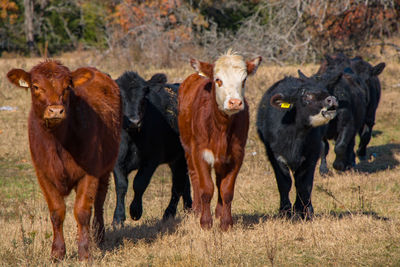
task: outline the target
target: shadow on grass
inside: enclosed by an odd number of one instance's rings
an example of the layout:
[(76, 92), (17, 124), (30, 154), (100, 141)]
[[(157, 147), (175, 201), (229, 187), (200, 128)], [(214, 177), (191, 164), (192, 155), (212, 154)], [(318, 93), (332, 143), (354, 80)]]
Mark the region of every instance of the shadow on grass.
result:
[(162, 235), (166, 235), (175, 234), (177, 227), (182, 220), (182, 218), (176, 218), (174, 219), (170, 219), (167, 221), (157, 220), (159, 219), (148, 220), (142, 224), (137, 226), (127, 225), (123, 227), (119, 227), (110, 230), (106, 230), (105, 236), (105, 240), (104, 244), (101, 249), (104, 251), (111, 251), (123, 245), (124, 241), (129, 241), (135, 243), (142, 241), (149, 244), (155, 241), (158, 236)]
[(381, 171), (388, 169), (392, 169), (399, 165), (399, 157), (396, 158), (396, 154), (400, 154), (400, 144), (389, 143), (384, 145), (378, 146), (372, 146), (367, 148), (367, 152), (370, 156), (370, 160), (362, 161), (355, 166), (354, 170), (361, 172), (370, 173)]
[[(341, 219), (349, 217), (358, 216), (363, 216), (370, 217), (375, 220), (387, 221), (391, 220), (387, 217), (381, 216), (376, 213), (377, 212), (371, 211), (330, 211), (329, 216), (332, 216), (336, 218)], [(326, 215), (318, 215), (321, 216), (321, 217)]]
[[(303, 222), (308, 220), (301, 219), (299, 216), (293, 216), (290, 218), (283, 217), (277, 213), (275, 214), (265, 214), (257, 213), (255, 214), (238, 214), (233, 216), (234, 224), (239, 223), (246, 227), (251, 227), (260, 223), (273, 220), (284, 220), (289, 221), (293, 223), (298, 223)], [(324, 213), (314, 214), (314, 218), (321, 218), (325, 217), (330, 218), (335, 218), (339, 219), (350, 218), (354, 216), (361, 216), (370, 217), (375, 220), (386, 221), (391, 220), (387, 217), (381, 216), (376, 213), (377, 212), (371, 211), (363, 211), (360, 210), (356, 211), (331, 211), (328, 213)]]

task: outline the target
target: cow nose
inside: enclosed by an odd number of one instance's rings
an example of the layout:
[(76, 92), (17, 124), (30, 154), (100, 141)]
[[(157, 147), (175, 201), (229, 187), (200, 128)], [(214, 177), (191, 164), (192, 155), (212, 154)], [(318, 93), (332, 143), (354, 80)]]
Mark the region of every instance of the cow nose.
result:
[(140, 119), (136, 119), (130, 118), (130, 120), (129, 118), (130, 122), (136, 126), (139, 126), (140, 122)]
[(64, 106), (60, 105), (51, 105), (53, 106), (48, 106), (48, 107), (45, 112), (45, 119), (63, 119), (65, 116), (65, 110)]
[(325, 101), (326, 105), (330, 107), (338, 107), (338, 103), (336, 97), (332, 96), (330, 96), (326, 98)]
[(64, 113), (64, 108), (49, 108), (49, 112), (53, 114), (54, 114), (54, 116), (62, 115), (63, 111)]
[(241, 109), (243, 105), (243, 104), (242, 100), (238, 99), (230, 99), (228, 102), (228, 108), (231, 109)]

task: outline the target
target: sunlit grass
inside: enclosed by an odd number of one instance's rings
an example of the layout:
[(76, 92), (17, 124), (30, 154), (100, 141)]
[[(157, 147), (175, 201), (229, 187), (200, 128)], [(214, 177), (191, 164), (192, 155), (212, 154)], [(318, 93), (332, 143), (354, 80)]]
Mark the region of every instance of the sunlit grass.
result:
[[(340, 265), (400, 266), (400, 101), (400, 89), (395, 86), (399, 81), (400, 64), (393, 58), (386, 58), (387, 66), (381, 76), (383, 90), (372, 141), (367, 152), (372, 155), (368, 162), (358, 163), (356, 170), (344, 173), (333, 172), (332, 176), (323, 178), (316, 172), (312, 199), (316, 215), (313, 221), (287, 221), (276, 216), (279, 203), (279, 196), (273, 172), (266, 158), (264, 148), (256, 134), (255, 119), (258, 102), (267, 88), (286, 75), (297, 75), (297, 69), (301, 69), (308, 76), (318, 69), (318, 65), (290, 66), (280, 67), (264, 62), (254, 77), (248, 79), (246, 96), (250, 105), (251, 124), (245, 159), (237, 181), (233, 204), (234, 228), (226, 233), (220, 232), (217, 221), (209, 232), (201, 230), (198, 218), (183, 213), (181, 203), (176, 219), (163, 224), (160, 220), (170, 198), (171, 181), (168, 167), (162, 166), (157, 170), (144, 196), (144, 211), (142, 219), (138, 222), (128, 219), (124, 229), (112, 229), (111, 225), (115, 201), (114, 184), (112, 180), (105, 204), (106, 240), (103, 250), (93, 246), (93, 264), (104, 266), (256, 266)], [(30, 158), (27, 135), (27, 118), (30, 107), (30, 93), (12, 86), (6, 81), (5, 73), (13, 67), (29, 69), (41, 59), (16, 58), (0, 61), (0, 106), (10, 106), (18, 108), (15, 112), (0, 111), (0, 224), (1, 228), (0, 265), (8, 266), (23, 265), (35, 266), (51, 265), (50, 256), (52, 237), (52, 228), (46, 204), (38, 186)], [(129, 66), (112, 58), (99, 59), (90, 54), (68, 54), (60, 59), (72, 70), (83, 65), (95, 65), (101, 70), (116, 78)], [(71, 266), (80, 265), (77, 257), (76, 234), (76, 223), (72, 212), (74, 197), (73, 193), (66, 198), (67, 214), (64, 226), (67, 248), (67, 257), (62, 265)], [(165, 72), (171, 82), (181, 82), (192, 71), (186, 62), (180, 66), (168, 69), (143, 69), (138, 64), (135, 70), (147, 79), (157, 72)], [(132, 186), (133, 172), (130, 176), (130, 183), (127, 199), (128, 206), (133, 197)], [(330, 169), (335, 154), (332, 148), (327, 158)], [(215, 207), (215, 195), (211, 206)]]

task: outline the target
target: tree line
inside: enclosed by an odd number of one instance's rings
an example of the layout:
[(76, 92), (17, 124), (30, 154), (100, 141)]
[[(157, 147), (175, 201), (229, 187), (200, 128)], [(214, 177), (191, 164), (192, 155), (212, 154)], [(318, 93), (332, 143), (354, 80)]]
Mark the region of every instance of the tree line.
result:
[(80, 49), (93, 49), (107, 51), (118, 49), (124, 51), (135, 49), (140, 52), (128, 54), (138, 60), (158, 56), (160, 64), (164, 65), (183, 56), (195, 47), (206, 55), (212, 57), (231, 47), (240, 50), (261, 54), (271, 61), (282, 62), (302, 62), (315, 60), (325, 53), (340, 51), (356, 51), (361, 47), (375, 44), (398, 46), (386, 42), (387, 38), (399, 35), (400, 13), (400, 0), (341, 0), (337, 1), (319, 0), (145, 0), (0, 0), (0, 54), (7, 52), (14, 52), (25, 55), (55, 55), (62, 52)]

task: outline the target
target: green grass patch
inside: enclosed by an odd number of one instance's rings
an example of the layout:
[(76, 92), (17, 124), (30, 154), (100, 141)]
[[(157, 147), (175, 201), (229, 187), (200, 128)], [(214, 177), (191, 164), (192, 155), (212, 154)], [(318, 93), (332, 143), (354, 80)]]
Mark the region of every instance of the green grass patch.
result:
[(22, 201), (31, 198), (38, 189), (35, 172), (33, 167), (30, 161), (23, 160), (11, 159), (0, 158), (0, 203), (5, 201), (7, 202), (11, 200), (16, 201)]

